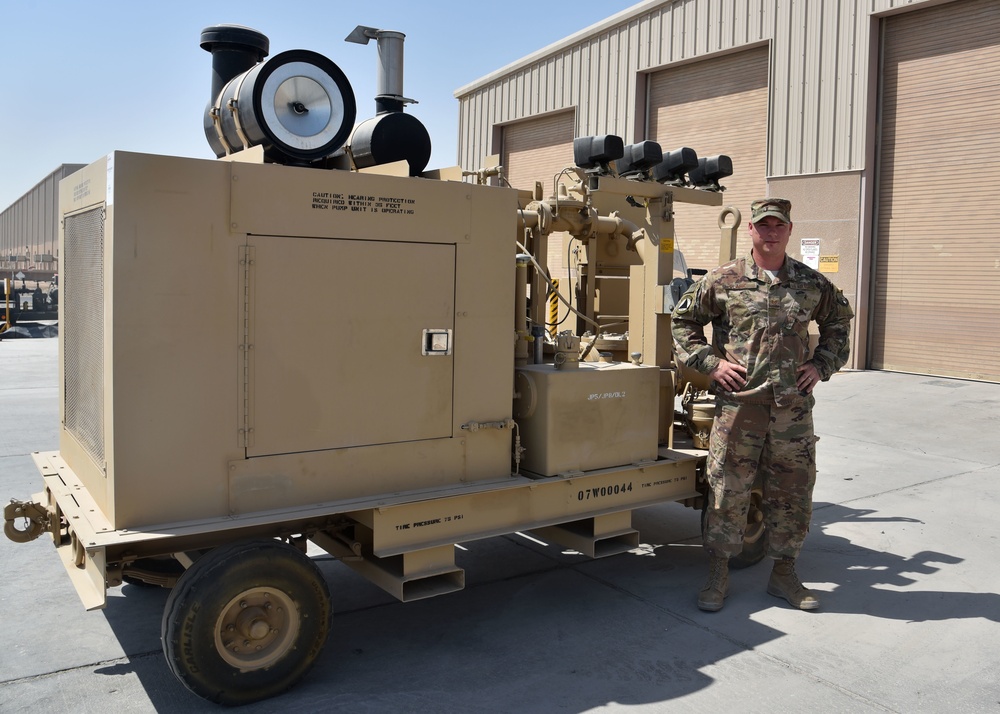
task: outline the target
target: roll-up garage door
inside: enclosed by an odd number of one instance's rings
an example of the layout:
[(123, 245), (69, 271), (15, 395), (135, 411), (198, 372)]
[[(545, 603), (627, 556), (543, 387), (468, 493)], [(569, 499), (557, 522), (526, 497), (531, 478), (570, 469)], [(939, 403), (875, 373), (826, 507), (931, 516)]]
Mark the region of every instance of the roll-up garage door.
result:
[[(768, 95), (768, 48), (762, 47), (664, 70), (651, 75), (649, 83), (650, 138), (660, 143), (664, 152), (685, 146), (692, 148), (702, 157), (720, 154), (729, 155), (733, 161), (734, 175), (720, 182), (725, 186), (724, 205), (732, 205), (740, 210), (746, 224), (751, 201), (767, 194), (766, 162)], [(712, 268), (718, 264), (720, 235), (718, 224), (719, 208), (681, 205), (677, 207), (675, 222), (677, 244), (691, 268)], [(738, 255), (748, 252), (751, 244), (745, 229), (739, 230)]]
[(868, 360), (872, 368), (1000, 381), (1000, 246), (997, 235), (997, 195), (1000, 190), (1000, 97), (1000, 4), (995, 0), (963, 0), (886, 18), (883, 30), (882, 118), (880, 141), (871, 347)]
[[(553, 192), (553, 177), (564, 168), (573, 165), (573, 147), (575, 115), (571, 110), (520, 122), (504, 126), (502, 132), (502, 164), (508, 180), (513, 187), (524, 190), (533, 190), (536, 181), (541, 181), (545, 197)], [(557, 278), (563, 277), (565, 260), (562, 256), (562, 241), (559, 234), (550, 237), (547, 259), (551, 276)]]

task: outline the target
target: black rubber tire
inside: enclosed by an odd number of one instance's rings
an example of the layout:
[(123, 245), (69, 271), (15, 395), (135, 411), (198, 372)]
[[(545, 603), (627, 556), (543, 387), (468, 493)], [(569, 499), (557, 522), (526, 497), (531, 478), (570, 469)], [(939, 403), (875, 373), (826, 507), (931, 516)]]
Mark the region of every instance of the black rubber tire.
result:
[(223, 705), (242, 705), (274, 696), (293, 686), (312, 666), (325, 644), (330, 624), (329, 588), (315, 564), (297, 549), (280, 541), (259, 538), (218, 547), (197, 560), (181, 577), (167, 599), (161, 626), (162, 649), (171, 671), (189, 690), (206, 699)]

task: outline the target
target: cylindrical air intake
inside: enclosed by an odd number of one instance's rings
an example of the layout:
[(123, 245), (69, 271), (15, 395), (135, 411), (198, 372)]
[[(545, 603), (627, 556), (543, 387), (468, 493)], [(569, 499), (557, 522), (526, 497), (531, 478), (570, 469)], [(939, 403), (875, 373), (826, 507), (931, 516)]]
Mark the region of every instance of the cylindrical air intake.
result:
[[(322, 55), (306, 50), (291, 50), (277, 55), (229, 78), (216, 93), (205, 115), (206, 136), (217, 156), (224, 156), (254, 146), (263, 145), (270, 160), (282, 162), (308, 162), (329, 156), (345, 144), (356, 116), (356, 103), (349, 81), (337, 65)], [(206, 33), (217, 32), (219, 28), (208, 28), (203, 34), (202, 46), (213, 51), (213, 59), (220, 41), (205, 38)], [(262, 38), (260, 34), (246, 28), (238, 28)], [(222, 80), (226, 76), (216, 71)]]
[(204, 118), (204, 127), (207, 140), (218, 158), (227, 153), (217, 134), (211, 112), (217, 98), (222, 90), (230, 80), (255, 66), (269, 54), (269, 40), (265, 35), (251, 28), (228, 24), (222, 24), (203, 28), (200, 39), (200, 46), (212, 54), (212, 73), (211, 94)]
[(234, 77), (250, 69), (269, 54), (269, 40), (265, 35), (251, 28), (235, 25), (223, 24), (204, 28), (201, 34), (200, 46), (212, 54), (212, 64), (213, 74), (210, 101), (214, 102), (225, 85)]

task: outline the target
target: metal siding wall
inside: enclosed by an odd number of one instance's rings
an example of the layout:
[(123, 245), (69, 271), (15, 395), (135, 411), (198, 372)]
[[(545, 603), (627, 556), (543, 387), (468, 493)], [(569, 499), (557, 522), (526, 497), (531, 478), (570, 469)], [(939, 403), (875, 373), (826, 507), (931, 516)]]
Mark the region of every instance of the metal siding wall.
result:
[(16, 269), (56, 270), (56, 262), (39, 263), (35, 256), (47, 254), (57, 257), (58, 235), (58, 184), (61, 179), (82, 168), (84, 164), (64, 164), (47, 176), (0, 214), (0, 268), (14, 268), (15, 264), (7, 261), (9, 254), (23, 256), (26, 251), (31, 254), (31, 261), (17, 263)]
[[(613, 27), (604, 29), (570, 47), (557, 48), (552, 55), (510, 72), (461, 96), (460, 114), (466, 121), (464, 132), (460, 139), (460, 161), (465, 166), (473, 166), (486, 154), (492, 125), (564, 108), (578, 106), (577, 134), (613, 132), (631, 140), (635, 124), (635, 77), (637, 72), (760, 40), (766, 6), (771, 0), (693, 0), (670, 7), (656, 6)], [(494, 115), (487, 116), (480, 110), (479, 96), (503, 97)], [(509, 91), (510, 82), (516, 83), (516, 92)], [(539, 73), (539, 67), (548, 68), (548, 72)]]
[[(598, 26), (594, 33), (569, 46), (555, 46), (549, 56), (537, 57), (459, 93), (460, 115), (464, 121), (459, 150), (459, 162), (464, 168), (477, 168), (483, 157), (499, 148), (491, 146), (492, 126), (566, 108), (577, 108), (576, 136), (614, 132), (629, 141), (645, 138), (634, 136), (637, 73), (684, 60), (731, 49), (766, 39), (763, 23), (774, 0), (689, 0), (681, 2), (639, 6), (639, 13), (607, 28)], [(494, 109), (489, 113), (483, 112), (482, 98)], [(549, 69), (539, 74), (539, 68)]]
[[(462, 167), (476, 169), (490, 144), (492, 126), (563, 108), (577, 107), (576, 135), (615, 133), (630, 141), (645, 138), (634, 136), (636, 74), (770, 40), (772, 48), (768, 174), (782, 176), (865, 169), (865, 134), (868, 114), (870, 17), (874, 14), (917, 9), (921, 6), (955, 0), (666, 0), (660, 3), (643, 3), (612, 25), (597, 24), (590, 35), (574, 36), (571, 43), (553, 45), (548, 55), (541, 53), (458, 91), (461, 108), (478, 106), (477, 96), (504, 96), (493, 115), (469, 111), (469, 126), (458, 150)], [(559, 63), (566, 66), (541, 80), (534, 69)], [(506, 89), (511, 80), (519, 85), (516, 94)]]
[[(799, 173), (813, 173), (830, 170), (829, 168), (819, 169), (817, 159), (824, 113), (829, 110), (828, 103), (832, 106), (832, 97), (836, 93), (825, 90), (822, 80), (823, 65), (829, 60), (824, 56), (824, 34), (832, 34), (831, 46), (836, 47), (837, 43), (835, 22), (833, 28), (829, 27), (828, 19), (825, 9), (840, 4), (831, 0), (815, 0), (809, 3), (802, 3), (802, 22), (805, 29), (803, 37), (804, 46), (811, 51), (803, 51), (801, 62), (803, 80), (800, 135), (805, 143), (805, 137), (812, 137), (808, 147), (799, 157)], [(812, 167), (811, 172), (804, 169), (807, 165)], [(832, 127), (832, 120), (828, 117), (828, 124)], [(832, 135), (832, 131), (828, 131), (827, 136)]]
[(864, 165), (864, 134), (867, 111), (867, 61), (869, 42), (869, 16), (863, 0), (776, 0), (774, 13), (772, 99), (771, 143), (769, 169), (771, 175), (796, 175), (861, 169)]
[[(844, 40), (834, 45), (838, 52), (834, 77), (830, 80), (836, 87), (832, 132), (834, 143), (830, 158), (831, 166), (853, 169), (863, 168), (864, 160), (864, 136), (867, 124), (866, 109), (867, 101), (857, 101), (867, 96), (868, 81), (864, 73), (867, 68), (867, 56), (869, 45), (869, 24), (867, 14), (854, 3), (842, 3), (838, 17), (838, 34)], [(856, 106), (861, 107), (863, 111), (855, 111)]]

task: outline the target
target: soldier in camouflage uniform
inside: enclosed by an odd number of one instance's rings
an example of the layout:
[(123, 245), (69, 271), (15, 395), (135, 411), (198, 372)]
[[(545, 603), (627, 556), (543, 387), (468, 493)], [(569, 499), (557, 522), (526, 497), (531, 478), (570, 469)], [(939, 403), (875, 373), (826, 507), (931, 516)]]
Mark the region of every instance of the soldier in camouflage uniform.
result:
[[(717, 400), (706, 473), (710, 489), (703, 536), (710, 559), (710, 580), (699, 594), (698, 607), (711, 612), (721, 609), (728, 590), (728, 559), (742, 551), (751, 488), (760, 473), (763, 480), (763, 511), (769, 538), (769, 555), (775, 562), (767, 592), (785, 599), (794, 607), (808, 611), (820, 605), (815, 595), (802, 586), (793, 568), (809, 527), (816, 470), (812, 412), (814, 387), (842, 367), (849, 356), (849, 328), (853, 313), (845, 297), (825, 276), (785, 254), (792, 228), (790, 201), (773, 198), (754, 201), (749, 226), (753, 246), (750, 254), (714, 269), (685, 293), (674, 310), (672, 327), (678, 361), (710, 377)], [(813, 320), (819, 327), (819, 344), (810, 357), (808, 327)], [(712, 346), (707, 343), (703, 326), (712, 323)]]

